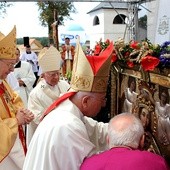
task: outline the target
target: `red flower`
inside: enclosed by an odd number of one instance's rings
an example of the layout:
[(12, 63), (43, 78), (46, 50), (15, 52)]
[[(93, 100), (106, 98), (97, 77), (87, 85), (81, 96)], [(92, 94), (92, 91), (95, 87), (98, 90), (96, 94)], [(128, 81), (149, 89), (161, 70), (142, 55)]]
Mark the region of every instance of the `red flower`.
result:
[(110, 44), (110, 40), (108, 39), (104, 42), (109, 45)]
[(112, 53), (111, 63), (112, 62), (113, 63), (117, 61), (117, 59), (118, 59), (116, 54), (114, 53)]
[(95, 46), (94, 55), (99, 55), (99, 53), (100, 53), (102, 49), (100, 45), (101, 44), (96, 44)]
[(151, 56), (146, 56), (142, 58), (141, 62), (142, 68), (146, 71), (150, 71), (154, 70), (155, 67), (159, 64), (160, 60), (155, 57)]
[(128, 59), (130, 54), (130, 52), (127, 51), (127, 53), (126, 51), (124, 55), (125, 59)]
[(127, 64), (129, 68), (133, 68), (134, 67), (134, 63), (130, 61), (128, 61)]
[(130, 47), (134, 49), (140, 49), (140, 43), (134, 41), (134, 42), (130, 44)]

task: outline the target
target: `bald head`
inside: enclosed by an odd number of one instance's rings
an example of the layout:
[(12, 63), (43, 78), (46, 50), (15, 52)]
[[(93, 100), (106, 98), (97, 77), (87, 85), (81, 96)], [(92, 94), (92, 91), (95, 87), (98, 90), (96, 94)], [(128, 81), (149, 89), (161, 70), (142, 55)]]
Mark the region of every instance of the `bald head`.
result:
[(83, 114), (85, 116), (91, 117), (95, 117), (100, 111), (102, 107), (104, 107), (106, 103), (106, 99), (105, 98), (106, 94), (105, 92), (103, 93), (87, 92), (80, 91), (78, 92), (73, 96), (70, 99), (79, 109)]
[(128, 128), (132, 124), (134, 120), (134, 116), (132, 114), (128, 114), (127, 112), (127, 114), (123, 113), (123, 114), (118, 115), (113, 118), (110, 122), (110, 126), (111, 126), (117, 131), (121, 131), (119, 132), (123, 131)]
[(122, 146), (128, 146), (134, 148), (138, 148), (140, 141), (144, 133), (144, 130), (140, 120), (138, 118), (131, 114), (127, 113), (124, 113), (120, 114), (111, 119), (109, 123), (108, 135), (109, 141), (109, 147)]

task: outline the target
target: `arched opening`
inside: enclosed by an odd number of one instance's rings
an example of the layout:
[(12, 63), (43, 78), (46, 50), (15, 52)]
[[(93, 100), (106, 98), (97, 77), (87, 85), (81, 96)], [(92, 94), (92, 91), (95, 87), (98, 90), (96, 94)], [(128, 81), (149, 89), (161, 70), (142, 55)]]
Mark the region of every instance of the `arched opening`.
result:
[(98, 25), (100, 24), (100, 20), (99, 20), (98, 16), (95, 16), (93, 22), (93, 26)]
[(124, 14), (120, 14), (116, 16), (113, 21), (113, 24), (125, 24), (125, 20), (126, 16)]

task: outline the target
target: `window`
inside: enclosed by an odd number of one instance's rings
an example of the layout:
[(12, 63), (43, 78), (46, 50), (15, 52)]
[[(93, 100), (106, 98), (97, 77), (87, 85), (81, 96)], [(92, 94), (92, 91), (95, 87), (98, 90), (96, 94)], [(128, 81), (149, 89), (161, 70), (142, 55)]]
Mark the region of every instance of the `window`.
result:
[(98, 16), (95, 16), (93, 22), (93, 27), (95, 25), (99, 25), (100, 23)]
[(116, 16), (113, 21), (113, 24), (125, 24), (125, 20), (126, 16), (122, 14), (120, 14)]

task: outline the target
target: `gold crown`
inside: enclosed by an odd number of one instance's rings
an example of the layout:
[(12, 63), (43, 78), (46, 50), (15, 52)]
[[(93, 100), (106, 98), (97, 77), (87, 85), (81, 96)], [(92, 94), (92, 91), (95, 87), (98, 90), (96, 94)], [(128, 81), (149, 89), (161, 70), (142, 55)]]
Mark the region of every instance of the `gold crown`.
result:
[(16, 49), (16, 28), (14, 25), (14, 27), (10, 33), (6, 36), (4, 36), (1, 32), (0, 39), (0, 59), (16, 59), (16, 53), (15, 55)]
[(81, 91), (98, 92), (106, 92), (107, 88), (108, 79), (109, 77), (109, 73), (111, 62), (111, 55), (113, 51), (113, 43), (111, 42), (109, 46), (98, 56), (85, 56), (84, 52), (83, 51), (79, 42), (78, 42), (76, 46), (76, 52), (74, 58), (74, 62), (73, 66), (71, 84), (71, 88), (77, 91)]
[(150, 87), (152, 86), (148, 83), (144, 81), (140, 80), (138, 80), (138, 88), (141, 89), (145, 90), (146, 91), (153, 96), (156, 91), (157, 90), (153, 87)]
[(147, 110), (149, 112), (150, 112), (154, 111), (154, 107), (151, 105), (147, 103), (145, 103), (139, 102), (139, 108), (143, 108)]

